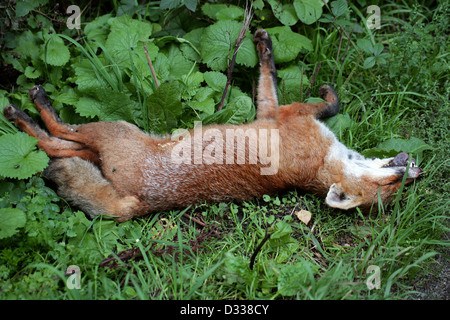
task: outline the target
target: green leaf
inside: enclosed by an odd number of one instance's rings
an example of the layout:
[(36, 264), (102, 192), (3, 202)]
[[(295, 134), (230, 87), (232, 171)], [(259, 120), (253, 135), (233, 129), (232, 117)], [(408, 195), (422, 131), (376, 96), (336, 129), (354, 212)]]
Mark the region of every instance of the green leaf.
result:
[(197, 0), (184, 0), (185, 7), (189, 10), (193, 12), (195, 12), (197, 7)]
[(234, 5), (218, 4), (205, 3), (202, 7), (202, 12), (206, 15), (212, 19), (217, 20), (240, 20), (244, 13), (244, 9)]
[(376, 148), (372, 148), (364, 151), (361, 153), (366, 157), (392, 157), (396, 155), (401, 152), (405, 152), (409, 154), (416, 154), (417, 166), (420, 162), (423, 151), (428, 150), (433, 150), (433, 148), (419, 138), (411, 137), (410, 139), (406, 139), (396, 138), (389, 139), (379, 144)]
[(244, 283), (248, 285), (252, 284), (256, 276), (256, 270), (250, 270), (248, 260), (243, 258), (239, 256), (235, 256), (232, 252), (227, 252), (225, 255), (225, 261), (226, 273), (225, 277), (228, 283)]
[(112, 20), (111, 29), (105, 44), (105, 48), (117, 64), (132, 69), (132, 62), (145, 60), (145, 56), (142, 41), (148, 40), (148, 39), (152, 32), (152, 26), (149, 22), (144, 22), (133, 19), (126, 15), (124, 15)]
[[(201, 42), (201, 54), (203, 59), (210, 68), (215, 71), (224, 71), (228, 66), (228, 62), (231, 61), (234, 51), (234, 47), (241, 28), (241, 23), (229, 20), (222, 20), (206, 28), (206, 31)], [(249, 34), (247, 33), (237, 54), (236, 63), (250, 67), (254, 67), (258, 61), (254, 45)]]
[(27, 66), (24, 73), (25, 76), (30, 79), (34, 79), (38, 78), (41, 74), (41, 72), (37, 69), (36, 69), (32, 66)]
[(205, 118), (203, 121), (204, 124), (215, 123), (223, 123), (236, 124), (243, 123), (248, 117), (252, 109), (252, 101), (250, 97), (246, 96), (239, 96), (235, 98), (227, 105), (221, 110)]
[(284, 265), (282, 268), (278, 277), (277, 286), (279, 293), (286, 296), (290, 296), (295, 295), (299, 292), (301, 288), (307, 287), (310, 285), (311, 279), (318, 270), (318, 267), (309, 263), (309, 262), (303, 259), (299, 259), (301, 260), (292, 265)]
[[(161, 75), (161, 80), (180, 80), (182, 76), (188, 74), (192, 68), (194, 72), (198, 70), (196, 66), (193, 68), (194, 63), (191, 61), (185, 58), (183, 54), (178, 45), (174, 44), (170, 44), (169, 48), (164, 48), (160, 53), (165, 55), (166, 59), (160, 60), (160, 56), (158, 54), (158, 58), (154, 65), (159, 78)], [(158, 72), (162, 70), (165, 72)], [(166, 77), (162, 77), (163, 74)]]
[(338, 17), (347, 12), (348, 6), (347, 2), (344, 0), (339, 0), (331, 2), (331, 8), (333, 13), (335, 17)]
[(14, 208), (2, 208), (0, 211), (0, 239), (6, 238), (11, 236), (18, 232), (18, 228), (24, 227), (26, 223), (26, 214), (22, 210)]
[(167, 9), (173, 9), (180, 5), (181, 4), (181, 0), (161, 0), (160, 5), (160, 9), (164, 10)]
[(352, 125), (352, 121), (349, 115), (350, 114), (344, 113), (346, 114), (337, 114), (337, 115), (327, 119), (323, 122), (328, 126), (330, 130), (338, 136)]
[(291, 65), (286, 68), (278, 71), (278, 77), (282, 80), (278, 81), (279, 99), (282, 104), (288, 104), (294, 102), (299, 101), (300, 95), (301, 85), (306, 86), (310, 83), (309, 82), (307, 77), (303, 72), (303, 76), (301, 69), (296, 65)]
[(84, 32), (88, 39), (99, 43), (104, 46), (105, 44), (107, 37), (110, 32), (110, 26), (107, 21), (112, 18), (112, 14), (107, 14), (101, 16), (86, 24), (84, 28)]
[(41, 50), (36, 50), (43, 42), (42, 38), (42, 34), (36, 34), (28, 30), (16, 36), (16, 48), (13, 50), (18, 53), (24, 57), (31, 57), (33, 61), (38, 59)]
[(380, 55), (384, 48), (383, 44), (378, 42), (379, 43), (376, 43), (373, 47), (372, 54), (373, 52), (374, 56), (376, 56)]
[(38, 141), (36, 138), (32, 137), (25, 133), (21, 132), (13, 134), (7, 134), (0, 137), (0, 175), (6, 177), (10, 178), (25, 179), (30, 177), (34, 174), (44, 169), (48, 164), (49, 159), (45, 152), (39, 150), (35, 150), (35, 147)]
[(225, 123), (236, 124), (243, 123), (247, 118), (251, 110), (252, 106), (252, 101), (250, 97), (246, 96), (240, 96), (235, 98), (228, 104), (227, 104), (225, 108), (230, 111), (229, 119)]
[(226, 85), (227, 77), (223, 73), (214, 71), (212, 72), (208, 72), (204, 73), (204, 78), (208, 86), (218, 92), (223, 92), (224, 89)]
[[(72, 64), (75, 71), (75, 81), (80, 91), (90, 90), (94, 90), (98, 88), (106, 88), (110, 86), (106, 80), (102, 77), (97, 75), (96, 71), (96, 67), (87, 59), (83, 59), (79, 62)], [(98, 57), (102, 64), (107, 65), (105, 59), (102, 55)], [(114, 81), (115, 86), (117, 87), (117, 80), (115, 77), (111, 77), (111, 80)]]
[(368, 69), (373, 67), (375, 65), (376, 59), (376, 58), (372, 56), (373, 57), (369, 57), (365, 59), (363, 66), (364, 69)]
[(180, 48), (184, 56), (188, 59), (194, 61), (200, 62), (201, 58), (200, 57), (200, 53), (199, 49), (200, 47), (201, 39), (204, 33), (204, 28), (197, 28), (193, 30), (184, 35), (183, 38), (188, 41), (187, 42), (181, 43)]
[(68, 49), (64, 44), (62, 39), (56, 35), (52, 35), (46, 43), (41, 46), (41, 51), (40, 58), (45, 62), (51, 65), (56, 66), (63, 66), (69, 61), (70, 57), (70, 53)]
[(291, 4), (283, 4), (279, 2), (281, 1), (275, 0), (268, 0), (268, 1), (275, 16), (283, 25), (287, 26), (291, 26), (297, 23), (298, 19), (293, 5)]
[(302, 49), (305, 49), (309, 51), (313, 49), (311, 40), (299, 34), (295, 33), (287, 26), (280, 27), (268, 28), (265, 30), (270, 34), (273, 44), (273, 46), (275, 61), (277, 63), (287, 62), (295, 59)]
[(295, 0), (294, 5), (295, 11), (299, 19), (304, 23), (309, 25), (315, 22), (319, 19), (322, 14), (322, 10), (323, 2), (319, 0)]
[(270, 237), (270, 239), (280, 239), (290, 235), (292, 232), (292, 228), (290, 224), (285, 221), (280, 220), (280, 221), (277, 222), (275, 226), (275, 231)]
[(40, 4), (44, 5), (49, 1), (47, 0), (30, 0), (26, 1), (17, 1), (16, 6), (16, 17), (22, 17), (26, 15), (32, 10), (39, 6)]
[(184, 86), (183, 86), (181, 99), (188, 100), (197, 93), (198, 89), (200, 89), (201, 85), (201, 84), (204, 80), (204, 76), (203, 73), (197, 71), (187, 75), (182, 75), (181, 80)]
[(117, 92), (107, 88), (98, 88), (84, 91), (82, 96), (75, 105), (78, 113), (83, 116), (92, 118), (96, 116), (102, 121), (111, 121), (124, 120), (129, 122), (133, 122), (133, 108), (135, 103), (129, 97), (129, 95), (122, 92)]
[(373, 50), (373, 46), (370, 40), (368, 39), (358, 39), (357, 42), (357, 47), (365, 52), (365, 53), (372, 54)]
[(215, 103), (213, 99), (211, 98), (209, 98), (203, 101), (190, 101), (186, 103), (192, 108), (196, 110), (204, 113), (208, 115), (212, 115), (214, 113), (215, 109)]
[(147, 104), (150, 123), (152, 124), (152, 129), (158, 133), (165, 133), (177, 127), (178, 123), (178, 119), (182, 112), (180, 87), (178, 81), (164, 82), (147, 100)]

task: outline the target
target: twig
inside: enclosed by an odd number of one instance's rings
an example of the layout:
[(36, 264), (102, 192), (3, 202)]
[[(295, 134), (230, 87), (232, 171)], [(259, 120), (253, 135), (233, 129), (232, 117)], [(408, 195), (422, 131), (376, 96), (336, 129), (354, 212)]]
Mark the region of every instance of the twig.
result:
[(193, 217), (186, 213), (185, 213), (182, 215), (191, 220), (192, 220), (197, 223), (204, 227), (206, 226), (206, 224), (199, 220)]
[(144, 50), (147, 60), (148, 63), (152, 74), (152, 76), (155, 82), (156, 87), (158, 88), (159, 86), (159, 82), (156, 76), (156, 74), (152, 63), (146, 46), (145, 42), (143, 41)]
[(265, 243), (270, 237), (270, 235), (268, 231), (268, 228), (266, 228), (265, 231), (265, 235), (264, 237), (255, 250), (250, 260), (250, 270), (253, 270), (254, 263), (257, 255)]
[(246, 8), (244, 14), (243, 23), (235, 44), (234, 49), (234, 53), (230, 64), (229, 65), (227, 75), (227, 82), (218, 108), (219, 112), (223, 107), (224, 102), (228, 92), (229, 87), (231, 84), (231, 78), (232, 74), (235, 64), (236, 57), (246, 33), (248, 29), (253, 16), (252, 7), (253, 2), (250, 4), (250, 8), (247, 7), (248, 3), (247, 1)]

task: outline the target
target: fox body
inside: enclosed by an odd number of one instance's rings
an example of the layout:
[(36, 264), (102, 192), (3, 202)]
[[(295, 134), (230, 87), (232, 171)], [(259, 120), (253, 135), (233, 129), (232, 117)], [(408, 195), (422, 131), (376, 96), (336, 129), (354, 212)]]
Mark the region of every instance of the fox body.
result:
[(222, 125), (198, 126), (190, 131), (185, 130), (175, 135), (163, 137), (151, 136), (140, 131), (136, 126), (122, 121), (114, 122), (99, 122), (80, 125), (69, 125), (62, 122), (51, 105), (43, 88), (39, 85), (30, 90), (30, 95), (50, 133), (43, 130), (22, 111), (12, 104), (4, 108), (4, 115), (25, 132), (39, 139), (38, 146), (52, 158), (44, 174), (57, 183), (59, 194), (91, 216), (102, 215), (114, 216), (118, 222), (149, 213), (183, 207), (203, 202), (242, 201), (291, 188), (298, 188), (324, 196), (329, 206), (342, 209), (349, 209), (357, 206), (369, 207), (380, 199), (384, 202), (389, 200), (401, 184), (403, 176), (407, 172), (406, 183), (420, 176), (421, 170), (414, 166), (408, 168), (408, 156), (400, 153), (396, 158), (380, 159), (367, 159), (342, 145), (330, 130), (317, 119), (335, 115), (339, 110), (339, 102), (336, 92), (329, 86), (321, 86), (319, 93), (325, 101), (320, 103), (295, 103), (279, 107), (276, 92), (276, 74), (270, 37), (265, 30), (257, 30), (254, 39), (260, 60), (257, 119), (253, 122), (240, 125)]

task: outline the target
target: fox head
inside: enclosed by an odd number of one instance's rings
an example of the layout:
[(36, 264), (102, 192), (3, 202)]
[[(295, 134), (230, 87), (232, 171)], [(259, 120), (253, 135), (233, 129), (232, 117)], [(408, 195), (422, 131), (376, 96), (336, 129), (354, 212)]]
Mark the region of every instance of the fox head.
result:
[[(367, 160), (353, 163), (352, 166), (361, 166), (364, 168), (352, 168), (345, 174), (343, 174), (341, 179), (331, 185), (326, 197), (326, 203), (331, 207), (347, 210), (352, 208), (359, 207), (364, 210), (379, 202), (386, 203), (391, 201), (395, 192), (400, 188), (405, 174), (407, 174), (405, 182), (405, 185), (410, 183), (421, 175), (422, 170), (416, 166), (413, 158), (408, 167), (408, 155), (405, 153), (401, 153), (394, 158), (382, 160)], [(376, 163), (387, 163), (383, 166), (377, 167)]]

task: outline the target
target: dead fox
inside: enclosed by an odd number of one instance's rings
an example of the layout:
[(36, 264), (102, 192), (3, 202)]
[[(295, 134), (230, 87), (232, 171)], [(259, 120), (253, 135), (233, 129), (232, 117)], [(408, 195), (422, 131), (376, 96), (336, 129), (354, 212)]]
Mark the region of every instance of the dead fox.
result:
[(276, 73), (271, 39), (265, 30), (256, 30), (254, 38), (260, 61), (260, 75), (257, 93), (257, 118), (254, 122), (238, 125), (219, 125), (199, 126), (172, 136), (158, 137), (143, 133), (136, 126), (122, 121), (114, 122), (99, 122), (80, 125), (70, 125), (63, 123), (52, 106), (42, 86), (34, 86), (29, 93), (50, 133), (40, 128), (29, 116), (12, 104), (4, 108), (4, 115), (23, 131), (39, 139), (38, 147), (47, 153), (52, 159), (44, 174), (58, 184), (58, 194), (93, 217), (100, 215), (113, 216), (120, 222), (149, 213), (184, 207), (205, 202), (242, 201), (292, 188), (297, 188), (323, 196), (329, 206), (345, 210), (356, 207), (369, 207), (380, 199), (386, 203), (400, 187), (403, 176), (407, 171), (406, 184), (418, 178), (422, 171), (403, 152), (394, 158), (382, 159), (367, 159), (342, 145), (330, 130), (317, 119), (336, 115), (339, 110), (338, 96), (332, 87), (323, 85), (318, 92), (325, 102), (315, 103), (297, 103), (279, 106), (276, 91)]

